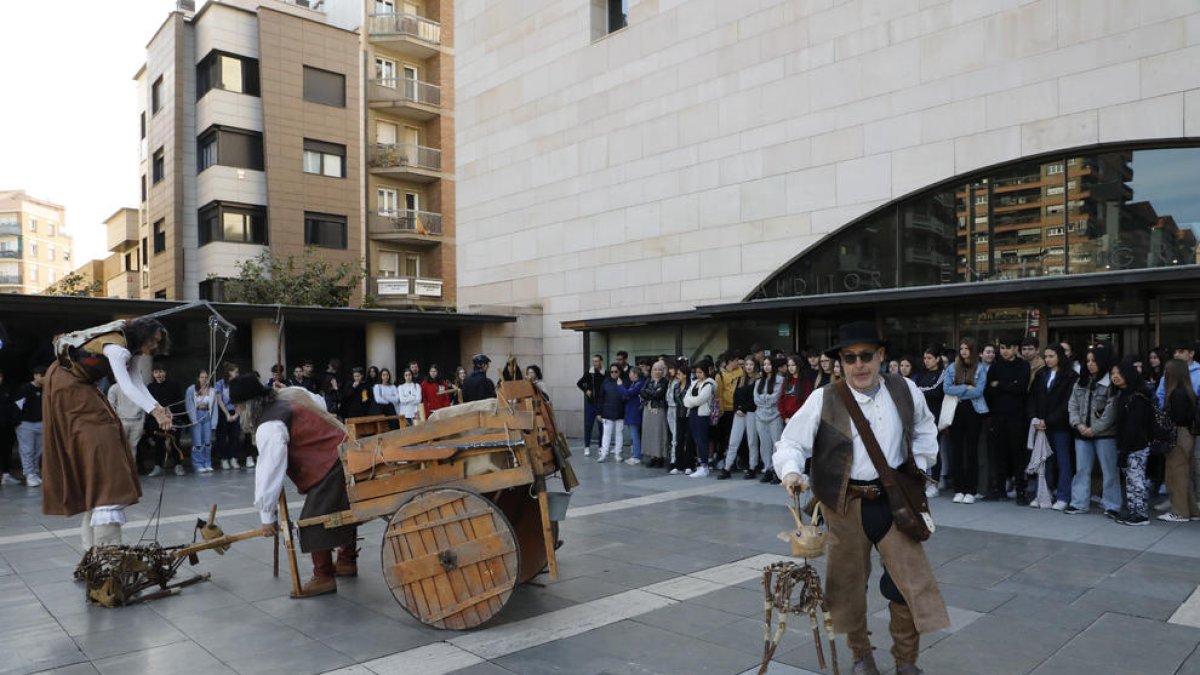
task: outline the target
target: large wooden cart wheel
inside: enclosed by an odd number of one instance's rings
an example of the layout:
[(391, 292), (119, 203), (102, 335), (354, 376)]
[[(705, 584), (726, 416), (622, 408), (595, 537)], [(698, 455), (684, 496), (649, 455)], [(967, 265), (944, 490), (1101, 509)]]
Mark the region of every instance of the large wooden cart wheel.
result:
[(513, 530), (507, 518), (492, 502), (474, 492), (457, 488), (432, 488), (417, 493), (394, 513), (383, 536), (382, 559), (384, 577), (395, 598), (413, 617), (430, 626), (460, 630), (474, 628), (493, 618), (506, 604), (517, 582), (520, 556)]

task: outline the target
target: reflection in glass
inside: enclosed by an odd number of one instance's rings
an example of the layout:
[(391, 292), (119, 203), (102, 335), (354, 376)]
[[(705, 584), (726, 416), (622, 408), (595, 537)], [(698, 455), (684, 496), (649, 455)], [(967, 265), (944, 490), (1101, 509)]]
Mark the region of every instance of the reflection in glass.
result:
[(758, 288), (750, 297), (763, 298), (828, 294), (897, 287), (929, 286), (983, 280), (999, 280), (1197, 264), (1197, 232), (1200, 228), (1200, 148), (1108, 151), (1012, 163), (965, 181), (938, 188), (896, 204), (847, 227), (789, 264)]

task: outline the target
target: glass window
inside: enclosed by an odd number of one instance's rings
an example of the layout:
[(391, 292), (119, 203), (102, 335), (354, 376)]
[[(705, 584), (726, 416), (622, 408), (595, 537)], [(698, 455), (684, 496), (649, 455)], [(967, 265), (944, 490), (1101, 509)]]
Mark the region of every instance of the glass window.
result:
[(339, 107), (345, 107), (345, 75), (307, 66), (303, 66), (303, 96), (306, 101)]
[(894, 208), (886, 210), (853, 228), (848, 228), (825, 241), (788, 266), (785, 270), (770, 281), (771, 288), (760, 288), (760, 297), (776, 297), (851, 292), (894, 287), (896, 283), (896, 233)]
[(342, 249), (347, 248), (347, 220), (345, 216), (310, 213), (305, 213), (305, 244), (320, 247)]
[(317, 174), (332, 177), (345, 177), (345, 146), (337, 144), (305, 139), (304, 144), (304, 172), (312, 174)]
[(262, 133), (227, 127), (213, 126), (198, 138), (198, 172), (214, 164), (258, 170), (262, 170), (264, 166)]
[(153, 155), (152, 164), (152, 181), (156, 184), (164, 178), (165, 174), (165, 166), (164, 149), (160, 147)]
[(161, 109), (162, 101), (163, 77), (161, 76), (152, 84), (151, 95), (151, 105), (152, 115), (156, 113)]
[(268, 238), (266, 209), (260, 206), (221, 202), (212, 202), (199, 210), (199, 236), (200, 246), (216, 241), (265, 245)]
[(154, 254), (164, 253), (166, 249), (166, 240), (165, 223), (164, 219), (160, 219), (153, 224), (153, 238)]
[(217, 163), (217, 139), (215, 133), (201, 138), (199, 142), (198, 157), (198, 165), (197, 170), (201, 171)]
[(37, 226), (38, 222), (36, 218), (29, 218), (29, 226), (30, 232), (37, 232)]
[(197, 66), (197, 99), (202, 98), (210, 89), (217, 89), (256, 96), (260, 95), (258, 59), (220, 52), (213, 50)]

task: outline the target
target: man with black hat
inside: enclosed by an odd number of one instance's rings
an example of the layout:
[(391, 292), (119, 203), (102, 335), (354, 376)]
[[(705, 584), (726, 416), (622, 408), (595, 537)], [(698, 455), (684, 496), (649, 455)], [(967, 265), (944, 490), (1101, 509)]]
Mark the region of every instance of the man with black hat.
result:
[(877, 471), (843, 398), (848, 393), (865, 417), (888, 465), (894, 468), (912, 459), (923, 472), (935, 462), (938, 449), (936, 422), (916, 384), (898, 375), (881, 374), (879, 367), (887, 343), (880, 338), (875, 322), (857, 322), (840, 326), (838, 343), (826, 353), (841, 361), (844, 380), (814, 391), (786, 426), (772, 460), (789, 494), (807, 490), (809, 479), (803, 473), (805, 461), (811, 457), (812, 490), (827, 521), (829, 536), (826, 588), (834, 632), (845, 633), (854, 661), (853, 673), (878, 674), (868, 633), (866, 592), (872, 546), (878, 550), (885, 569), (879, 588), (889, 602), (896, 673), (918, 673), (919, 634), (949, 627), (949, 619), (937, 582), (920, 543), (894, 526), (891, 508)]
[[(346, 438), (346, 428), (324, 409), (324, 400), (300, 388), (290, 387), (278, 391), (268, 388), (253, 374), (233, 378), (229, 386), (229, 398), (237, 407), (243, 431), (254, 434), (259, 453), (255, 484), (255, 506), (259, 509), (263, 536), (271, 537), (277, 532), (277, 506), (285, 474), (306, 498), (300, 519), (331, 514), (349, 509), (343, 466), (339, 458), (338, 447)], [(337, 591), (336, 578), (357, 576), (356, 526), (350, 525), (333, 528), (318, 525), (298, 529), (301, 551), (312, 554), (313, 576), (294, 597), (310, 597)], [(336, 565), (331, 552), (334, 548), (339, 548)]]
[(462, 386), (463, 402), (469, 402), (487, 399), (496, 397), (495, 385), (488, 379), (487, 370), (491, 360), (486, 354), (476, 354), (473, 358), (473, 372), (467, 377)]
[(1011, 478), (1017, 504), (1023, 506), (1030, 502), (1026, 494), (1026, 469), (1029, 459), (1027, 444), (1028, 419), (1026, 415), (1026, 398), (1030, 377), (1030, 364), (1019, 356), (1021, 341), (1020, 336), (1001, 336), (998, 357), (987, 371), (985, 398), (992, 416), (989, 440), (991, 463), (990, 473), (993, 483), (988, 488), (988, 500), (1007, 500), (1005, 481)]

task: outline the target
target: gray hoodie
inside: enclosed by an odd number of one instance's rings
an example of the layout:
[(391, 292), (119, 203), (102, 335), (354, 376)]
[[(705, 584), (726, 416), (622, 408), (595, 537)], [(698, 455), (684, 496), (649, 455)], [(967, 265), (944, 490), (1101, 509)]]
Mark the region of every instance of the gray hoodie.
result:
[(1115, 422), (1116, 416), (1115, 396), (1111, 395), (1112, 391), (1109, 375), (1105, 374), (1102, 378), (1088, 386), (1077, 383), (1072, 389), (1068, 405), (1069, 422), (1072, 430), (1077, 435), (1076, 426), (1082, 424), (1091, 428), (1095, 438), (1111, 438), (1116, 436)]
[(753, 400), (756, 407), (756, 419), (765, 423), (771, 423), (780, 416), (778, 402), (783, 386), (783, 377), (775, 374), (773, 392), (767, 393), (768, 383), (765, 378), (761, 378), (753, 386)]

